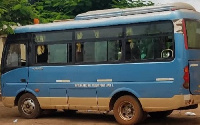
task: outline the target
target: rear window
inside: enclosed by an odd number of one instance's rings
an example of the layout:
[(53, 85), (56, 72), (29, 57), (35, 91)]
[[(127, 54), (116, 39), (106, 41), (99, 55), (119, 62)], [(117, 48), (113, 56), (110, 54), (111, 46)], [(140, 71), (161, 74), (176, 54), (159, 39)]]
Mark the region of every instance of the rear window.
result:
[(200, 21), (194, 20), (186, 20), (187, 38), (188, 36), (188, 48), (191, 49), (200, 49)]

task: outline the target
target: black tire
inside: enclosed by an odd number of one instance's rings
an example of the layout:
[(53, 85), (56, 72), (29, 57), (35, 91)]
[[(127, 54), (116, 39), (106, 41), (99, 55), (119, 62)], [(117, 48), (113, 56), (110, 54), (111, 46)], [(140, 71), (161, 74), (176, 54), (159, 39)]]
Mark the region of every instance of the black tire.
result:
[(153, 118), (159, 119), (164, 118), (165, 118), (173, 112), (173, 110), (168, 110), (170, 111), (166, 111), (152, 112), (147, 113)]
[(148, 113), (144, 111), (143, 114), (141, 121), (142, 122), (143, 122), (147, 119)]
[(22, 117), (30, 119), (36, 118), (40, 115), (42, 110), (41, 109), (38, 101), (35, 96), (29, 93), (25, 93), (27, 94), (23, 94), (19, 99), (18, 104), (18, 109)]
[(118, 98), (114, 105), (113, 112), (114, 112), (114, 116), (118, 123), (120, 124), (127, 125), (131, 125), (141, 122), (141, 121), (143, 117), (143, 111), (141, 106), (137, 99), (129, 95), (124, 95), (126, 96), (120, 96), (122, 97)]

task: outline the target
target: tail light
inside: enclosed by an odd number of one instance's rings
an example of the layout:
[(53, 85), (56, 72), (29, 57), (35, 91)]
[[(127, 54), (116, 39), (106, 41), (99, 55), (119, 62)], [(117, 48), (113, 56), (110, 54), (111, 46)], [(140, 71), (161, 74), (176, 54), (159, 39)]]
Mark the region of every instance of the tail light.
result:
[(184, 76), (183, 77), (184, 81), (183, 86), (185, 89), (189, 89), (189, 83), (190, 79), (189, 74), (189, 67), (187, 65), (184, 69)]

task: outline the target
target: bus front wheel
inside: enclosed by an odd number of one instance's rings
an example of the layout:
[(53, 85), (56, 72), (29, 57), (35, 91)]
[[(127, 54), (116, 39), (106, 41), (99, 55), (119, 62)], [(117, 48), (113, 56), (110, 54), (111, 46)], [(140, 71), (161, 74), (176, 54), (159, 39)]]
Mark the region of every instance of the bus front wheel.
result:
[(125, 125), (130, 125), (138, 123), (142, 120), (143, 115), (143, 111), (140, 104), (137, 99), (129, 95), (124, 95), (126, 96), (121, 96), (121, 97), (117, 99), (114, 105), (113, 112), (114, 112), (114, 116), (118, 123)]
[(18, 105), (18, 109), (22, 117), (31, 119), (36, 118), (41, 114), (41, 109), (38, 101), (35, 96), (29, 93), (27, 93), (23, 95), (19, 98)]

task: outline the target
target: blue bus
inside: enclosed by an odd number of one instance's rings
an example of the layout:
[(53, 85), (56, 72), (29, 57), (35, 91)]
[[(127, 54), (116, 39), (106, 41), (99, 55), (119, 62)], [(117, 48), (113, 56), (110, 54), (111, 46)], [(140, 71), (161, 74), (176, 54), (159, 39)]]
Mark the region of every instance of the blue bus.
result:
[(74, 20), (65, 22), (57, 22), (46, 24), (41, 24), (22, 26), (15, 29), (15, 34), (8, 35), (4, 48), (1, 66), (1, 71), (2, 75), (1, 80), (2, 98), (3, 104), (7, 107), (12, 107), (17, 106), (22, 117), (29, 118), (36, 118), (45, 110), (55, 110), (59, 109), (72, 113), (81, 110), (113, 111), (114, 116), (119, 124), (135, 124), (141, 122), (148, 114), (152, 117), (160, 118), (165, 117), (171, 114), (173, 110), (190, 109), (197, 108), (200, 101), (200, 17), (200, 13), (196, 11), (191, 5), (183, 3), (173, 3), (171, 4), (139, 8), (115, 9), (92, 11), (77, 15)]

